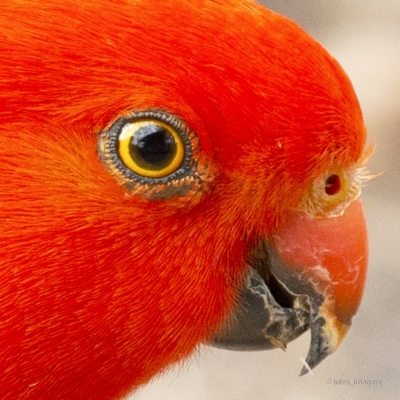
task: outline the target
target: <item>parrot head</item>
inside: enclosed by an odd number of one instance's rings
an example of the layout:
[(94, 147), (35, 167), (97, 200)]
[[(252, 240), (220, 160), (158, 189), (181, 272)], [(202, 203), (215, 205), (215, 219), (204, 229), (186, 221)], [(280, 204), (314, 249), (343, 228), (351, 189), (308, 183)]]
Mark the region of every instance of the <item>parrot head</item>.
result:
[(248, 0), (163, 0), (29, 1), (7, 0), (0, 5), (1, 42), (0, 90), (0, 242), (0, 322), (0, 394), (2, 399), (29, 398), (109, 399), (121, 396), (171, 365), (189, 356), (200, 342), (235, 349), (282, 348), (310, 328), (311, 343), (307, 361), (311, 369), (339, 346), (361, 302), (367, 267), (367, 236), (359, 190), (365, 176), (365, 129), (359, 104), (348, 77), (328, 52), (291, 21)]

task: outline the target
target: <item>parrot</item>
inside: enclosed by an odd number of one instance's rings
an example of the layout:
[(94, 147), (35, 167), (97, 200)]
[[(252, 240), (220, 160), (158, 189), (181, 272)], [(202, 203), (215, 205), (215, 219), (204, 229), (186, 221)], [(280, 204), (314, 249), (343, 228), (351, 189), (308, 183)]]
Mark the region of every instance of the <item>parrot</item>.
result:
[(0, 390), (0, 399), (121, 399), (173, 365), (186, 361), (202, 344), (243, 351), (283, 348), (310, 329), (310, 346), (302, 374), (315, 367), (340, 346), (362, 301), (368, 266), (368, 235), (360, 192), (368, 176), (367, 161), (371, 152), (360, 105), (350, 79), (330, 53), (294, 22), (251, 0), (4, 0), (0, 2)]

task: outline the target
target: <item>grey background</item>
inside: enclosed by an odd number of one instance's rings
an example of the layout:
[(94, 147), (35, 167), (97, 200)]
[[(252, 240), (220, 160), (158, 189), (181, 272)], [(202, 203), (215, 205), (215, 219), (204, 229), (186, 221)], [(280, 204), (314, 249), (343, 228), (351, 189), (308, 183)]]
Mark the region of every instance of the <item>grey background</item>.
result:
[[(400, 183), (400, 0), (263, 0), (263, 4), (295, 20), (328, 49), (339, 61), (351, 77), (361, 103), (369, 132), (369, 141), (376, 143), (376, 151), (369, 165), (371, 172), (376, 173), (386, 170), (385, 174), (364, 188), (363, 196), (370, 232), (370, 266), (368, 282), (363, 302), (352, 328), (340, 349), (315, 370), (314, 374), (299, 378), (298, 374), (301, 368), (300, 357), (305, 357), (308, 349), (309, 338), (307, 334), (290, 345), (286, 353), (279, 350), (253, 353), (238, 353), (203, 347), (186, 363), (174, 368), (131, 396), (129, 400), (152, 400), (156, 399), (177, 400), (237, 400), (241, 399), (262, 400), (273, 399), (277, 400), (392, 399), (400, 398), (400, 264), (400, 208), (399, 203)], [(353, 385), (354, 379), (381, 380), (381, 386)], [(333, 384), (341, 378), (341, 384)]]

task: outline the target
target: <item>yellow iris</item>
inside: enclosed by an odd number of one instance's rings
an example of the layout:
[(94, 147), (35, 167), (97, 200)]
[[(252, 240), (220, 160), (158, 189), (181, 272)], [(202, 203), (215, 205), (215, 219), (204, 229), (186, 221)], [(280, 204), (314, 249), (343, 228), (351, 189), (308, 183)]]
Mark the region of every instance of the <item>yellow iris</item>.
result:
[(173, 173), (181, 167), (185, 156), (185, 145), (179, 133), (169, 125), (158, 120), (152, 119), (145, 119), (131, 122), (126, 124), (121, 131), (119, 138), (119, 143), (118, 150), (121, 161), (133, 172), (138, 175), (149, 178), (163, 178)]

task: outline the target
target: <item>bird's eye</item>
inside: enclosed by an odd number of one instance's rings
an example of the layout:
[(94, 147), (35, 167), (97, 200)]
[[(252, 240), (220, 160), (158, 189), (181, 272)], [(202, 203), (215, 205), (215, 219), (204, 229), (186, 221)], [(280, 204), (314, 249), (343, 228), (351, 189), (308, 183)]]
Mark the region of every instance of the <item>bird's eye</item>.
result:
[(208, 182), (212, 181), (214, 176), (213, 165), (206, 155), (201, 149), (198, 137), (183, 120), (167, 112), (159, 110), (135, 111), (130, 115), (119, 118), (106, 130), (100, 132), (98, 151), (100, 159), (105, 165), (112, 175), (130, 191), (151, 199), (165, 199), (175, 196), (192, 198), (196, 194), (200, 194), (205, 188)]
[(121, 160), (131, 171), (140, 176), (150, 178), (162, 178), (171, 174), (180, 168), (184, 159), (185, 153), (185, 147), (182, 138), (177, 130), (163, 122), (157, 120), (147, 119), (128, 122), (122, 128), (118, 138), (118, 152)]

